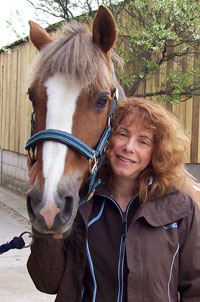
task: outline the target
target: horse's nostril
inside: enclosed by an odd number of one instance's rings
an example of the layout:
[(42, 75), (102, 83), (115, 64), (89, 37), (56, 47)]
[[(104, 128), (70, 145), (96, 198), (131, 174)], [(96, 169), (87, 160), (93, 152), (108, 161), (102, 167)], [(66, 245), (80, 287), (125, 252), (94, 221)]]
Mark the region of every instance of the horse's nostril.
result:
[(73, 206), (73, 198), (69, 196), (68, 196), (64, 198), (64, 206), (62, 214), (62, 218), (65, 219), (69, 218), (70, 217), (71, 217)]

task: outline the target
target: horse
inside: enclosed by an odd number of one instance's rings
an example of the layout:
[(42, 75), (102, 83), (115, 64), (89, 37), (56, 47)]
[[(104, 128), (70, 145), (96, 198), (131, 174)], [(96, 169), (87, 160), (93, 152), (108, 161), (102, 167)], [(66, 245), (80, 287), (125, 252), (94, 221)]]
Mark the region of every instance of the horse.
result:
[[(65, 25), (63, 37), (53, 41), (47, 31), (33, 21), (29, 21), (30, 27), (30, 40), (39, 51), (30, 70), (30, 85), (28, 90), (29, 98), (32, 102), (34, 111), (34, 118), (32, 118), (32, 136), (27, 147), (33, 160), (33, 154), (37, 148), (35, 158), (37, 162), (36, 180), (27, 195), (27, 207), (30, 220), (34, 229), (41, 234), (56, 234), (69, 233), (76, 215), (79, 204), (79, 193), (88, 179), (90, 169), (93, 175), (99, 160), (95, 154), (99, 153), (102, 142), (108, 134), (104, 129), (110, 129), (110, 118), (114, 107), (113, 103), (116, 98), (116, 88), (120, 88), (113, 71), (112, 57), (113, 47), (117, 38), (117, 29), (115, 21), (109, 9), (100, 5), (93, 22), (92, 31), (86, 25), (79, 22), (69, 22)], [(100, 140), (98, 152), (94, 149)]]
[[(35, 117), (32, 121), (32, 135), (37, 138), (31, 141), (27, 149), (37, 146), (37, 152), (36, 156), (37, 164), (36, 178), (34, 184), (27, 194), (27, 206), (29, 217), (34, 229), (41, 234), (69, 234), (79, 206), (79, 193), (84, 186), (89, 175), (89, 171), (93, 172), (96, 168), (97, 162), (94, 149), (105, 134), (104, 130), (110, 122), (109, 114), (112, 109), (117, 87), (121, 92), (121, 96), (124, 97), (123, 92), (113, 73), (112, 56), (112, 50), (117, 38), (117, 29), (115, 21), (110, 11), (105, 6), (100, 6), (94, 19), (91, 33), (86, 25), (76, 22), (69, 22), (65, 27), (64, 37), (53, 41), (47, 31), (34, 22), (30, 20), (30, 39), (39, 52), (32, 67), (30, 80), (31, 84), (28, 93), (33, 105)], [(200, 206), (200, 186), (187, 174), (187, 185), (183, 189), (189, 193)], [(94, 190), (93, 185), (90, 197)], [(93, 156), (87, 154), (91, 152)]]

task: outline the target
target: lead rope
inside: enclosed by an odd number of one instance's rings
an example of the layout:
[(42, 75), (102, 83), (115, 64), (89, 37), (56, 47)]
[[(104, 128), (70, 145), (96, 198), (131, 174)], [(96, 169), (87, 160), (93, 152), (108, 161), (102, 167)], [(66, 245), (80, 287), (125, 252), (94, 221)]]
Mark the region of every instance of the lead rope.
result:
[[(25, 231), (27, 232), (23, 232), (19, 237), (14, 237), (11, 241), (4, 244), (0, 246), (0, 255), (12, 249), (21, 249), (30, 247), (32, 244), (34, 239), (33, 238), (33, 236), (31, 232)], [(27, 234), (28, 234), (30, 239), (31, 237), (32, 239), (30, 243), (26, 245), (24, 240), (23, 237), (23, 236)]]

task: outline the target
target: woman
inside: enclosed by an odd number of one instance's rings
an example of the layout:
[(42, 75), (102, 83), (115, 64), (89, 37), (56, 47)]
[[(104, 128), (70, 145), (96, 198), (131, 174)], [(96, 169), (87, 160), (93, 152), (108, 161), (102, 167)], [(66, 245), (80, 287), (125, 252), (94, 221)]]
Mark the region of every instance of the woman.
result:
[[(73, 231), (69, 238), (57, 240), (52, 238), (45, 239), (35, 238), (28, 262), (28, 270), (37, 288), (47, 293), (57, 294), (56, 302), (84, 301), (109, 302), (113, 301), (122, 302), (156, 302), (177, 301), (177, 293), (180, 292), (180, 301), (200, 301), (200, 216), (192, 198), (178, 189), (184, 185), (185, 177), (183, 171), (184, 155), (186, 148), (187, 140), (177, 121), (164, 109), (159, 105), (143, 99), (130, 98), (120, 101), (117, 107), (113, 122), (113, 131), (105, 162), (100, 172), (102, 183), (96, 190), (93, 200), (80, 207), (75, 222)], [(34, 179), (34, 168), (30, 172), (31, 181)]]

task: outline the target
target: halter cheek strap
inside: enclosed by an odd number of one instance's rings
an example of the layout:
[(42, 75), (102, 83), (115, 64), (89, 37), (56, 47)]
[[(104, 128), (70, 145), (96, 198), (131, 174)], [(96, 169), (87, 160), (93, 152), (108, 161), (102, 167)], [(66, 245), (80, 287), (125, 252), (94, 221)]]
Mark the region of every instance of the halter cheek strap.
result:
[(100, 140), (97, 146), (96, 151), (97, 156), (96, 156), (92, 159), (90, 159), (90, 175), (88, 189), (87, 195), (80, 200), (79, 205), (81, 205), (88, 201), (92, 198), (96, 188), (101, 182), (101, 178), (96, 180), (97, 171), (98, 172), (104, 159), (105, 155), (106, 148), (111, 132), (111, 119), (115, 110), (118, 99), (117, 97), (118, 93), (118, 89), (116, 89), (113, 99), (112, 105), (108, 117), (108, 123)]

